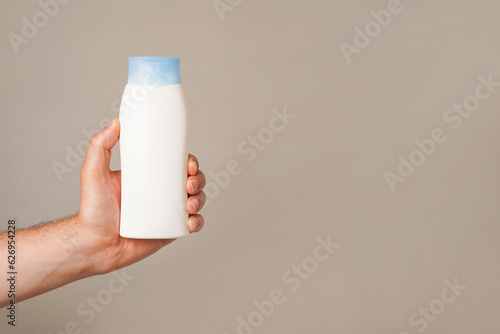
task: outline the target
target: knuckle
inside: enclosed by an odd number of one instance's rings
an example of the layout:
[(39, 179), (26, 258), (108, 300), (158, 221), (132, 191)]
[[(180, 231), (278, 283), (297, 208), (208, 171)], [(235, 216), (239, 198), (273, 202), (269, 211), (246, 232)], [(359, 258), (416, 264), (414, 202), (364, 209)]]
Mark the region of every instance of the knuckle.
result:
[(206, 195), (204, 191), (200, 191), (200, 193), (198, 195), (203, 205), (204, 203), (205, 205), (206, 199)]
[(199, 215), (199, 229), (200, 229), (204, 226), (205, 220), (203, 216), (201, 215)]
[(99, 133), (95, 134), (91, 137), (91, 138), (89, 142), (89, 146), (98, 146), (100, 141), (100, 138), (98, 134)]
[(204, 174), (200, 169), (197, 174), (198, 178), (199, 177), (201, 185), (202, 185), (202, 189), (206, 184), (206, 178)]

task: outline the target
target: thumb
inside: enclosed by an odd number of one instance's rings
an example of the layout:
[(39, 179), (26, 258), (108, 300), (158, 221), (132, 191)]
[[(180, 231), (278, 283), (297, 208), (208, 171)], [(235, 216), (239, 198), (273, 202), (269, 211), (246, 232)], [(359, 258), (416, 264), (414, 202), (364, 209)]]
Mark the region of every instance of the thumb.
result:
[(103, 173), (109, 171), (109, 167), (111, 155), (111, 149), (117, 142), (120, 136), (120, 124), (118, 118), (115, 118), (102, 130), (95, 134), (90, 140), (88, 149), (82, 169), (91, 172), (99, 172)]

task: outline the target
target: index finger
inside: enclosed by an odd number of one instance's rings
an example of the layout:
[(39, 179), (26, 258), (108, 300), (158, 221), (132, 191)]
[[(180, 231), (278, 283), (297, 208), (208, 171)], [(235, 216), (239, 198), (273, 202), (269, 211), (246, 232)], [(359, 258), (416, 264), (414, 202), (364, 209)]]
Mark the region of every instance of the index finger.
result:
[(193, 176), (197, 174), (199, 167), (198, 159), (193, 155), (189, 154), (188, 159), (187, 167), (187, 171), (189, 176)]

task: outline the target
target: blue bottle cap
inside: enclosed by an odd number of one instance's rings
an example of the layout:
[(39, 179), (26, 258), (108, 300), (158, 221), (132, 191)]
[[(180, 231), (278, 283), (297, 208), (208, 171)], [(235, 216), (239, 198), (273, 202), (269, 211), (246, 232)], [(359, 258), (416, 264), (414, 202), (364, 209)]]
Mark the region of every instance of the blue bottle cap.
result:
[(180, 84), (180, 61), (179, 57), (129, 57), (129, 70), (128, 83), (131, 84), (144, 87), (162, 87)]

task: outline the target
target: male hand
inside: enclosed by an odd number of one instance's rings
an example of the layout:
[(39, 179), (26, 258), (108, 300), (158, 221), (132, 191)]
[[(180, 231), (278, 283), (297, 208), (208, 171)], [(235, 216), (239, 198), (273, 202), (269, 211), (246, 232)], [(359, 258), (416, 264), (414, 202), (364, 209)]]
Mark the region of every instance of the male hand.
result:
[[(97, 274), (103, 274), (126, 266), (136, 262), (152, 254), (176, 239), (134, 239), (124, 238), (119, 235), (121, 184), (121, 171), (111, 171), (109, 167), (111, 155), (111, 149), (119, 139), (120, 133), (120, 124), (118, 119), (114, 119), (110, 124), (91, 138), (85, 160), (81, 170), (81, 190), (80, 207), (77, 219), (78, 240), (88, 249), (88, 254), (93, 260), (93, 271)], [(204, 174), (200, 171), (196, 157), (189, 155), (187, 167), (187, 175), (186, 190), (189, 196), (186, 203), (186, 209), (190, 215), (187, 222), (190, 232), (199, 232), (204, 224), (204, 217), (198, 213), (206, 202), (206, 197), (202, 189), (206, 184)]]

